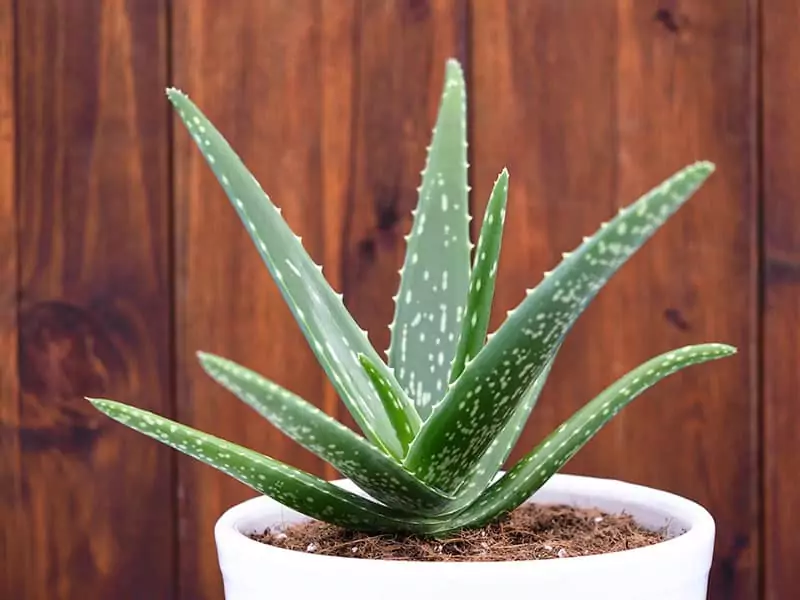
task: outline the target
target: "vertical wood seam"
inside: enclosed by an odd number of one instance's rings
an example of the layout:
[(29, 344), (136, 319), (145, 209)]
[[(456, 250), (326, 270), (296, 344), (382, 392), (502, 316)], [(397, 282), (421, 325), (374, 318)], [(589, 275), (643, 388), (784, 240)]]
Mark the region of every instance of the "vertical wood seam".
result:
[[(12, 192), (14, 207), (14, 220), (15, 272), (14, 288), (15, 292), (15, 324), (16, 350), (17, 359), (15, 367), (17, 372), (13, 375), (17, 382), (15, 399), (19, 411), (22, 402), (21, 375), (21, 366), (19, 361), (21, 340), (19, 334), (19, 325), (21, 313), (22, 291), (22, 277), (21, 242), (19, 233), (21, 228), (19, 180), (21, 171), (19, 147), (20, 137), (19, 117), (20, 89), (19, 14), (18, 0), (11, 0), (11, 26), (13, 38), (11, 46), (12, 53), (11, 64), (12, 71), (11, 80), (13, 87), (11, 94), (13, 105), (12, 123), (13, 131), (13, 171)], [(22, 470), (22, 455), (17, 469)]]
[[(19, 6), (18, 0), (10, 0), (11, 34), (13, 38), (10, 45), (12, 55), (10, 59), (11, 76), (12, 128), (13, 149), (11, 193), (13, 205), (13, 246), (15, 254), (14, 281), (13, 319), (14, 351), (14, 371), (10, 376), (15, 384), (13, 397), (9, 401), (14, 402), (17, 415), (15, 441), (19, 449), (20, 441), (21, 409), (22, 404), (21, 367), (20, 359), (21, 351), (21, 338), (19, 334), (19, 325), (21, 318), (22, 288), (21, 229), (21, 216), (20, 205), (21, 199), (19, 182), (21, 170), (19, 147), (20, 139), (19, 115), (20, 97)], [(19, 451), (16, 457), (14, 485), (16, 486), (14, 502), (21, 501), (22, 495), (23, 455)], [(25, 521), (25, 511), (18, 505), (13, 508), (16, 513), (15, 520)], [(23, 589), (28, 585), (23, 581)]]
[(755, 73), (750, 83), (752, 110), (751, 136), (752, 140), (751, 157), (752, 180), (749, 190), (755, 200), (755, 231), (753, 237), (753, 250), (755, 254), (753, 283), (755, 289), (754, 330), (752, 334), (756, 347), (753, 353), (754, 388), (751, 392), (755, 403), (756, 424), (752, 442), (755, 446), (756, 488), (754, 495), (756, 499), (756, 558), (757, 572), (755, 577), (758, 597), (769, 599), (766, 563), (767, 549), (767, 483), (768, 479), (766, 455), (767, 433), (766, 429), (765, 358), (766, 286), (765, 280), (766, 238), (764, 155), (764, 94), (763, 1), (752, 0), (748, 5), (752, 25), (748, 28), (752, 36), (749, 42), (751, 72)]
[[(176, 418), (178, 414), (178, 370), (177, 309), (177, 269), (176, 265), (177, 239), (175, 156), (176, 151), (175, 138), (175, 122), (169, 102), (164, 99), (163, 104), (166, 116), (167, 170), (167, 247), (168, 305), (169, 309), (168, 322), (168, 358), (169, 362), (167, 387), (170, 395), (168, 403), (171, 418)], [(179, 485), (178, 458), (177, 453), (169, 452), (169, 470), (172, 522), (170, 534), (173, 540), (172, 556), (173, 566), (172, 597), (176, 600), (181, 598), (181, 563)], [(174, 3), (170, 0), (164, 0), (165, 26), (165, 75), (167, 87), (173, 84), (174, 63), (174, 39), (173, 35)]]

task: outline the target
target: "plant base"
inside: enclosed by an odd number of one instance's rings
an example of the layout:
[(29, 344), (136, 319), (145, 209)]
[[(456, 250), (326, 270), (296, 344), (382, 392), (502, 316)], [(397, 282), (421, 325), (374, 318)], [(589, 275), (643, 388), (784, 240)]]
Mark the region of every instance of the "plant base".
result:
[(583, 509), (565, 505), (526, 504), (520, 507), (503, 519), (484, 528), (464, 531), (441, 539), (428, 539), (415, 536), (385, 535), (372, 535), (351, 531), (316, 521), (301, 522), (282, 528), (267, 529), (262, 533), (250, 535), (253, 539), (279, 548), (321, 555), (368, 559), (426, 561), (466, 561), (471, 562), (537, 560), (585, 556), (623, 551), (655, 544), (665, 539), (665, 530), (653, 531), (640, 526), (630, 515), (606, 513), (596, 509)]
[[(364, 597), (385, 600), (417, 600), (515, 598), (522, 589), (536, 597), (563, 600), (705, 600), (713, 553), (715, 528), (713, 518), (702, 506), (674, 494), (620, 481), (556, 474), (528, 501), (537, 505), (564, 505), (592, 512), (595, 508), (609, 515), (629, 515), (641, 526), (652, 531), (664, 531), (664, 541), (626, 550), (548, 560), (417, 560), (352, 558), (286, 549), (254, 540), (252, 535), (269, 530), (273, 532), (309, 522), (308, 518), (266, 497), (254, 498), (230, 508), (217, 520), (215, 535), (226, 600), (259, 600), (275, 598), (345, 600)], [(352, 482), (339, 480), (336, 484), (357, 492)]]

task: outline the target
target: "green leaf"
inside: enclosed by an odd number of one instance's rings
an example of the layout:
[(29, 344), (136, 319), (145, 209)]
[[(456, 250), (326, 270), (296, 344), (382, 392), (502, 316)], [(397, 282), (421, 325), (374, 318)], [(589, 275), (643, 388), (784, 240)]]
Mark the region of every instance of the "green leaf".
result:
[(386, 505), (412, 512), (433, 512), (450, 502), (452, 498), (433, 490), (415, 478), (400, 465), (350, 429), (298, 396), (256, 373), (229, 360), (209, 353), (198, 353), (201, 365), (212, 378), (238, 397), (290, 438), (333, 466), (376, 500)]
[(729, 356), (736, 352), (735, 348), (722, 344), (702, 344), (682, 348), (660, 355), (646, 362), (621, 378), (580, 409), (481, 495), (476, 502), (447, 525), (450, 531), (465, 527), (480, 527), (509, 512), (524, 502), (570, 459), (607, 423), (622, 409), (643, 392), (664, 378), (686, 367)]
[(393, 425), (398, 438), (401, 442), (404, 456), (421, 425), (419, 418), (411, 421), (407, 412), (403, 410), (403, 406), (390, 383), (384, 379), (378, 367), (365, 355), (359, 354), (359, 360), (372, 382)]
[(544, 370), (526, 392), (523, 399), (502, 431), (492, 443), (473, 471), (455, 495), (456, 499), (448, 504), (448, 511), (459, 511), (471, 505), (480, 496), (502, 468), (517, 442), (529, 417), (539, 398), (550, 373), (555, 356), (546, 365)]
[(513, 414), (530, 385), (539, 376), (578, 317), (607, 281), (697, 189), (713, 171), (711, 163), (699, 162), (681, 171), (625, 209), (571, 254), (565, 253), (564, 259), (552, 274), (548, 274), (508, 316), (496, 333), (492, 335), (476, 358), (469, 363), (418, 433), (404, 461), (407, 469), (434, 488), (451, 493), (463, 483)]
[(303, 247), (300, 238), (293, 233), (281, 216), (280, 212), (220, 133), (185, 95), (174, 89), (169, 89), (168, 96), (224, 190), (246, 228), (319, 362), (357, 423), (372, 442), (396, 458), (403, 457), (402, 445), (369, 379), (361, 367), (357, 354), (362, 353), (380, 366), (383, 377), (394, 385), (396, 395), (412, 419), (414, 407), (368, 340), (366, 332), (361, 329), (346, 310), (340, 294), (335, 293)]
[(423, 420), (430, 414), (433, 404), (446, 392), (466, 300), (470, 274), (470, 256), (466, 132), (466, 92), (461, 68), (455, 60), (447, 62), (445, 83), (437, 120), (419, 191), (419, 200), (407, 246), (391, 329), (391, 342), (387, 353), (390, 366), (394, 368), (397, 379), (415, 403), (416, 409)]
[(366, 531), (394, 531), (403, 529), (405, 521), (392, 510), (349, 492), (300, 470), (235, 444), (174, 422), (149, 412), (105, 399), (87, 399), (99, 410), (115, 420), (133, 429), (223, 472), (255, 490), (307, 516), (343, 527)]
[(504, 168), (495, 183), (485, 211), (471, 275), (466, 312), (463, 320), (457, 349), (450, 376), (450, 382), (455, 381), (462, 372), (465, 364), (477, 356), (485, 342), (490, 319), (505, 218), (508, 189), (508, 172)]

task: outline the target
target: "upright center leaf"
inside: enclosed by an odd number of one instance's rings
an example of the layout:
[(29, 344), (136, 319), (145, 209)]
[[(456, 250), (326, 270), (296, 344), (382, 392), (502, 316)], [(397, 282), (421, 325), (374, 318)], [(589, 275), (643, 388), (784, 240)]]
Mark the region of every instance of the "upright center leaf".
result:
[(470, 252), (467, 165), (466, 116), (466, 94), (463, 74), (457, 61), (448, 61), (444, 89), (420, 188), (417, 208), (414, 212), (414, 223), (410, 234), (398, 292), (388, 358), (398, 381), (414, 401), (421, 419), (427, 418), (436, 401), (444, 396), (464, 314), (470, 275)]

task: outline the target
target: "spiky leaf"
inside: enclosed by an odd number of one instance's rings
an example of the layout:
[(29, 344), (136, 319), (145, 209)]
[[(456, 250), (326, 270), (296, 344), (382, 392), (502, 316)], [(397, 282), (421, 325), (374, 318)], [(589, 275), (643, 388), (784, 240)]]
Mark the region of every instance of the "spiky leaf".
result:
[(201, 365), (212, 378), (238, 397), (290, 438), (330, 464), (375, 499), (386, 505), (413, 512), (433, 513), (450, 502), (452, 498), (433, 490), (403, 469), (401, 465), (381, 452), (370, 443), (342, 424), (300, 397), (253, 371), (224, 358), (208, 353), (198, 353)]
[(454, 512), (469, 506), (480, 496), (502, 468), (518, 440), (529, 417), (539, 398), (550, 373), (554, 358), (546, 364), (545, 368), (526, 393), (509, 421), (501, 432), (491, 444), (473, 471), (458, 490), (455, 500), (448, 504), (448, 510)]
[(423, 174), (413, 226), (410, 234), (397, 297), (388, 353), (389, 364), (394, 368), (398, 381), (413, 399), (418, 413), (423, 420), (428, 416), (435, 401), (443, 396), (447, 387), (469, 283), (470, 255), (466, 137), (466, 94), (462, 71), (457, 62), (451, 60), (447, 64), (444, 89), (432, 141)]
[(377, 394), (358, 360), (357, 353), (362, 353), (381, 367), (382, 375), (396, 387), (395, 392), (409, 415), (413, 415), (414, 408), (370, 343), (365, 332), (357, 324), (345, 308), (340, 294), (335, 293), (305, 250), (299, 237), (295, 235), (280, 215), (280, 211), (273, 203), (224, 138), (190, 99), (178, 90), (169, 89), (168, 96), (224, 190), (246, 228), (319, 362), (347, 407), (368, 438), (396, 458), (403, 457), (402, 446)]
[(359, 359), (366, 372), (372, 381), (377, 393), (383, 402), (384, 408), (390, 420), (401, 443), (404, 457), (421, 424), (420, 419), (410, 420), (409, 415), (403, 408), (401, 401), (397, 396), (392, 384), (383, 378), (381, 371), (366, 355), (360, 354)]
[(729, 356), (736, 352), (735, 348), (722, 344), (703, 344), (680, 348), (653, 358), (623, 376), (580, 409), (481, 495), (475, 503), (446, 526), (451, 530), (466, 527), (480, 527), (512, 510), (526, 500), (569, 460), (606, 424), (621, 410), (643, 392), (664, 378), (689, 366)]
[(188, 427), (149, 412), (106, 399), (87, 399), (101, 412), (129, 427), (223, 472), (255, 490), (307, 516), (347, 528), (353, 528), (364, 531), (402, 531), (408, 523), (414, 529), (414, 521), (406, 521), (389, 508), (384, 507), (295, 468), (243, 447)]
[(409, 449), (404, 463), (408, 469), (431, 486), (450, 493), (461, 485), (511, 417), (531, 383), (538, 377), (569, 330), (589, 303), (608, 280), (696, 190), (714, 169), (710, 163), (701, 162), (684, 169), (625, 209), (571, 254), (566, 254), (557, 268), (538, 285), (508, 317), (474, 360), (469, 364), (425, 423)]
[(474, 266), (471, 274), (466, 312), (461, 325), (461, 331), (457, 348), (450, 375), (450, 382), (455, 381), (463, 370), (465, 364), (474, 358), (481, 350), (485, 342), (490, 319), (505, 218), (508, 189), (508, 172), (504, 168), (495, 183), (486, 208), (474, 260)]

